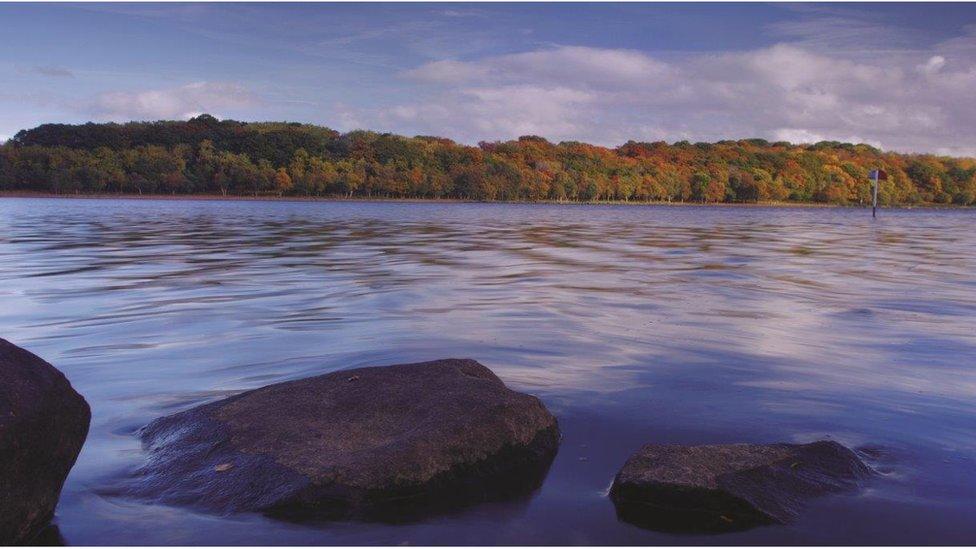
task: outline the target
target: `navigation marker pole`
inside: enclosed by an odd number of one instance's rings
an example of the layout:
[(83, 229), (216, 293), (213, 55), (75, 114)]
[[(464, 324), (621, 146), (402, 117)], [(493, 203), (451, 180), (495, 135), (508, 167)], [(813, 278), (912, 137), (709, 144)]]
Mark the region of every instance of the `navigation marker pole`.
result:
[(872, 194), (872, 217), (876, 219), (877, 201), (879, 180), (887, 180), (887, 173), (883, 170), (872, 170), (870, 173), (870, 177), (873, 183)]

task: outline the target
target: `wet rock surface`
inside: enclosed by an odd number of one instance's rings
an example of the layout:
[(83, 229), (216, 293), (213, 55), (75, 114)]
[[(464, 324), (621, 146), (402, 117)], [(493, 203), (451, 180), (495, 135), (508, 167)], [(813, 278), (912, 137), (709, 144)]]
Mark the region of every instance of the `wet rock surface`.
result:
[(215, 512), (259, 511), (285, 518), (326, 519), (349, 517), (384, 520), (401, 520), (470, 503), (528, 494), (540, 485), (557, 450), (559, 433), (556, 420), (537, 398), (510, 390), (488, 369), (474, 360), (447, 359), (429, 362), (348, 370), (264, 387), (156, 420), (140, 431), (149, 459), (124, 489), (126, 494), (172, 504), (189, 505)]
[(765, 524), (785, 523), (795, 518), (809, 498), (854, 490), (871, 474), (870, 469), (849, 449), (833, 441), (820, 441), (808, 444), (742, 444), (691, 446), (648, 444), (630, 457), (614, 480), (610, 494), (621, 520), (651, 529), (664, 531), (717, 532), (739, 530)]
[(0, 339), (0, 544), (19, 544), (28, 542), (43, 530), (52, 517), (64, 482), (80, 451), (87, 435), (90, 421), (89, 405), (73, 388), (61, 372), (39, 357), (5, 340)]

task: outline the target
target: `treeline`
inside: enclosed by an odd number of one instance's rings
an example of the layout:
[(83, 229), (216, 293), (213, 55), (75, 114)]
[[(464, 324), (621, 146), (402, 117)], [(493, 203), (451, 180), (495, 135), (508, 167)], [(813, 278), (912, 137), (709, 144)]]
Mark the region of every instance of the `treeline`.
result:
[(46, 125), (22, 131), (0, 148), (0, 190), (57, 193), (208, 194), (266, 196), (321, 196), (505, 200), (753, 202), (771, 200), (844, 204), (870, 202), (868, 171), (879, 167), (890, 175), (881, 185), (878, 197), (883, 204), (976, 204), (976, 159), (885, 153), (868, 145), (833, 142), (799, 145), (755, 139), (709, 143), (630, 142), (613, 149), (576, 142), (553, 143), (532, 135), (505, 142), (482, 142), (477, 147), (461, 145), (444, 138), (426, 136), (408, 137), (359, 130), (343, 134), (327, 128), (295, 123), (243, 123), (202, 115), (187, 121), (118, 124)]

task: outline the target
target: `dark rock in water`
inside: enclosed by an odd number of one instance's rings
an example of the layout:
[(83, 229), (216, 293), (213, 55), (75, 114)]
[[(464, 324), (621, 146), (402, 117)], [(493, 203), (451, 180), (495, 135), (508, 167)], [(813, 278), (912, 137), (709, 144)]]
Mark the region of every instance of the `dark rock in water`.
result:
[(19, 544), (27, 542), (42, 530), (52, 517), (66, 476), (73, 465), (87, 436), (90, 419), (90, 409), (84, 399), (75, 391), (62, 373), (39, 357), (0, 338), (0, 544)]
[(826, 494), (853, 490), (870, 474), (870, 469), (850, 450), (835, 442), (820, 441), (808, 444), (743, 444), (692, 446), (650, 444), (643, 447), (627, 461), (614, 480), (610, 495), (622, 520), (656, 530), (677, 531), (717, 532), (745, 529), (756, 525), (788, 522), (797, 515), (806, 500)]
[(539, 486), (557, 450), (559, 434), (556, 420), (537, 398), (510, 390), (490, 370), (475, 361), (450, 359), (423, 363), (356, 369), (273, 385), (156, 420), (141, 431), (149, 460), (125, 489), (127, 494), (173, 504), (186, 504), (218, 512), (259, 511), (290, 518), (324, 518), (353, 517), (383, 520), (400, 520), (467, 503), (527, 494)]
[(48, 525), (30, 539), (30, 541), (24, 546), (46, 547), (67, 546), (68, 544), (62, 535), (58, 526), (52, 523)]

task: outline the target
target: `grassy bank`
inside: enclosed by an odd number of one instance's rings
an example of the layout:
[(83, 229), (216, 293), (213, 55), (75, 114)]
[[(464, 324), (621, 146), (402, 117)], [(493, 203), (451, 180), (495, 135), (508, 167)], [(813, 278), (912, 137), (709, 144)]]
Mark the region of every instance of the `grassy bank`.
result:
[[(745, 207), (821, 208), (854, 207), (870, 207), (863, 205), (843, 205), (820, 203), (779, 201), (735, 202), (645, 201), (631, 200), (627, 201), (615, 200), (569, 201), (546, 200), (530, 201), (518, 200), (514, 201), (500, 200), (483, 201), (448, 198), (351, 197), (341, 196), (260, 196), (205, 194), (147, 194), (125, 193), (95, 193), (61, 194), (24, 191), (0, 191), (0, 198), (28, 198), (86, 200), (122, 199), (127, 200), (209, 201), (270, 201), (293, 202), (367, 202), (390, 203), (428, 203), (441, 204), (464, 203), (504, 204), (588, 205), (673, 206)], [(925, 205), (920, 207), (953, 207)]]

